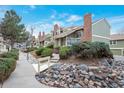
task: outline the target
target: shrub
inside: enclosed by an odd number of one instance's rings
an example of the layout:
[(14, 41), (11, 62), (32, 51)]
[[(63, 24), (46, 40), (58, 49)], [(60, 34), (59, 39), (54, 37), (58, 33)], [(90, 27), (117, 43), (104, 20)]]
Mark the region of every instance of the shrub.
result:
[(41, 53), (42, 58), (43, 57), (50, 56), (52, 55), (52, 49), (48, 48), (44, 48), (42, 52)]
[(54, 48), (54, 44), (50, 44), (45, 47), (53, 49)]
[(6, 53), (1, 54), (0, 61), (0, 82), (2, 82), (9, 77), (10, 74), (15, 70), (16, 64), (16, 60), (17, 60), (19, 55), (19, 51), (16, 49), (12, 49), (12, 50)]
[(29, 52), (36, 50), (37, 50), (37, 47), (28, 47), (30, 48), (26, 48), (26, 49), (22, 51), (26, 53)]
[(77, 55), (77, 56), (81, 54), (83, 51), (84, 49), (85, 51), (90, 48), (90, 42), (84, 42), (82, 43), (77, 43), (72, 45), (71, 50), (73, 55)]
[(37, 55), (40, 56), (42, 51), (43, 51), (43, 49), (45, 48), (41, 47), (37, 49), (36, 52)]
[(77, 56), (78, 54), (78, 57), (85, 58), (98, 58), (105, 57), (109, 57), (113, 58), (113, 56), (110, 50), (109, 45), (103, 42), (83, 42), (81, 43), (72, 45), (72, 48), (71, 49), (73, 54)]
[(54, 46), (54, 48), (59, 49), (60, 49), (60, 46)]
[(110, 50), (109, 45), (103, 42), (93, 42), (94, 48), (96, 49), (97, 53), (97, 57), (101, 58), (102, 57), (111, 57), (112, 55), (111, 51)]
[(27, 48), (27, 52), (29, 52), (33, 51), (37, 49), (37, 47), (29, 47), (31, 48)]
[(9, 77), (11, 73), (15, 70), (16, 64), (16, 60), (12, 58), (0, 58), (0, 82), (2, 82)]
[(70, 51), (69, 47), (60, 47), (60, 58), (63, 59), (67, 59), (68, 57), (68, 55)]
[(6, 53), (4, 53), (0, 56), (3, 58), (13, 58), (17, 60), (18, 59), (19, 51), (15, 49), (12, 50)]

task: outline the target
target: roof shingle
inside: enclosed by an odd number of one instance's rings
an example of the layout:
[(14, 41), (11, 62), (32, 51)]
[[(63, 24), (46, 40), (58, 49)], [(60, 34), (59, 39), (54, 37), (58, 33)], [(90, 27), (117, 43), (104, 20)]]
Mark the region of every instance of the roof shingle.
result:
[(124, 34), (112, 34), (114, 35), (110, 35), (110, 39), (113, 40), (124, 40)]

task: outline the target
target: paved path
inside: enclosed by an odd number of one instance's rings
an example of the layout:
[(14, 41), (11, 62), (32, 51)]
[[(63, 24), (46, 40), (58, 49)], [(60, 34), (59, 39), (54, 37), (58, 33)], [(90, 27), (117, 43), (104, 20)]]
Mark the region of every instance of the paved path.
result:
[(35, 88), (48, 87), (44, 85), (43, 85), (36, 80), (35, 77), (35, 73), (36, 73), (33, 67), (26, 59), (27, 58), (26, 53), (24, 53), (20, 52), (19, 59), (17, 63), (17, 66), (15, 70), (8, 79), (4, 82), (3, 87), (4, 88)]

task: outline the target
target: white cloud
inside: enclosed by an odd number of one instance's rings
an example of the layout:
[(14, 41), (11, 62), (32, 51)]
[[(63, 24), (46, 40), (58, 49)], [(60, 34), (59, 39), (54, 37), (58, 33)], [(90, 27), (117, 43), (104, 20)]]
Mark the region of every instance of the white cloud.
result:
[(107, 18), (107, 19), (111, 26), (111, 33), (119, 33), (120, 32), (120, 28), (121, 30), (124, 26), (124, 15), (120, 16), (116, 16)]
[(9, 10), (8, 7), (2, 6), (0, 6), (0, 18), (3, 18), (6, 11)]
[(124, 15), (120, 16), (116, 16), (108, 18), (108, 20), (111, 24), (124, 23)]
[(59, 26), (64, 26), (66, 24), (62, 21), (53, 21), (53, 25), (56, 24), (61, 25)]
[(95, 17), (95, 14), (92, 14), (92, 17)]
[(23, 10), (22, 13), (27, 14), (30, 12), (26, 10)]
[(78, 21), (82, 19), (82, 17), (78, 15), (72, 15), (65, 21), (69, 22), (73, 22)]
[(57, 15), (57, 11), (56, 10), (52, 10), (52, 15), (50, 17), (51, 19), (55, 19)]
[(37, 7), (34, 5), (30, 5), (30, 7), (31, 9), (35, 9)]
[(36, 23), (29, 24), (26, 26), (26, 30), (30, 32), (31, 32), (31, 27), (35, 28), (34, 29), (33, 34), (35, 37), (38, 37), (39, 32), (43, 32), (43, 31), (47, 34), (48, 32), (49, 34), (53, 27), (53, 24), (46, 23), (40, 22), (34, 22)]
[(63, 14), (59, 14), (59, 18), (64, 18), (70, 15), (67, 13), (61, 13)]
[(51, 17), (49, 18), (54, 19), (55, 17), (55, 15), (51, 15)]
[(49, 17), (52, 19), (57, 19), (55, 18), (60, 19), (64, 18), (70, 15), (67, 13), (57, 13), (57, 11), (53, 9), (50, 11), (52, 11), (52, 15)]

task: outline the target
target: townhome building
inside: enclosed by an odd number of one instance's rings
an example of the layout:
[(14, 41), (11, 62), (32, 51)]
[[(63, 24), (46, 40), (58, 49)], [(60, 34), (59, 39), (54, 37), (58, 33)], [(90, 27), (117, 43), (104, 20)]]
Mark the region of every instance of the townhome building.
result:
[(45, 34), (45, 32), (41, 32), (43, 33), (39, 32), (38, 38), (39, 46), (47, 46), (47, 45), (52, 43), (52, 41), (51, 34)]
[(44, 32), (43, 31), (41, 36), (41, 32), (39, 32), (39, 36), (38, 36), (40, 44), (41, 45), (43, 46), (51, 42), (54, 43), (55, 46), (71, 46), (73, 44), (85, 41), (91, 41), (91, 42), (95, 41), (99, 41), (104, 42), (109, 44), (110, 42), (110, 32), (111, 28), (109, 23), (108, 22), (105, 18), (100, 19), (93, 22), (92, 21), (92, 16), (91, 14), (88, 14), (84, 15), (84, 22), (83, 22), (84, 24), (80, 26), (76, 26), (64, 27), (59, 26), (61, 25), (55, 24), (54, 26), (52, 32), (51, 30), (51, 34), (50, 38), (52, 39), (47, 39), (47, 38)]
[(6, 43), (3, 38), (1, 33), (0, 36), (0, 54), (5, 53), (3, 52), (7, 52), (7, 47), (5, 43)]
[(70, 46), (75, 43), (86, 41), (101, 41), (109, 44), (110, 40), (110, 30), (111, 28), (109, 23), (108, 22), (105, 18), (97, 20), (98, 21), (92, 22), (92, 15), (90, 14), (86, 14), (84, 17), (84, 25), (79, 26), (75, 26), (67, 27), (66, 28), (62, 27), (57, 24), (54, 25), (54, 28), (52, 32), (52, 38), (54, 39), (52, 39), (55, 45), (58, 46)]
[(110, 45), (111, 51), (112, 51), (114, 55), (124, 55), (124, 34), (114, 34), (110, 35), (110, 37), (111, 41), (110, 39)]

